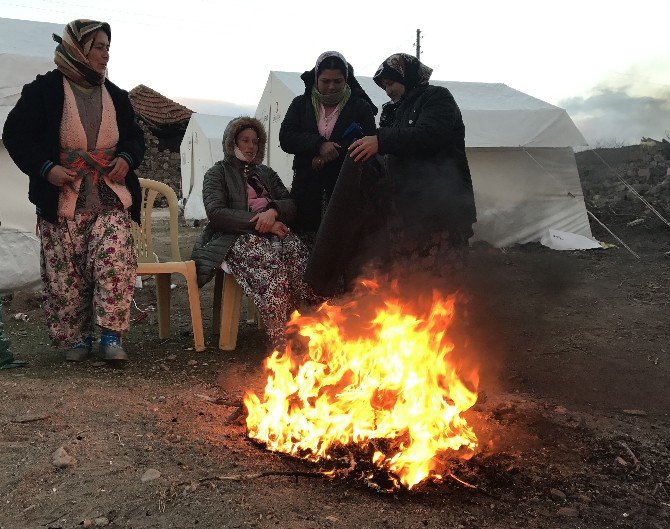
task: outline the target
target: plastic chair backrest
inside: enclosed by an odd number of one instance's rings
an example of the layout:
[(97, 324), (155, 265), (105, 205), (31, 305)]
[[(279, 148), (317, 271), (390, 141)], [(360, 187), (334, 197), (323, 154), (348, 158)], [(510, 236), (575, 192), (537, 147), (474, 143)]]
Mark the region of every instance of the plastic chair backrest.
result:
[(172, 262), (181, 262), (178, 240), (178, 221), (179, 209), (176, 194), (168, 185), (154, 180), (139, 178), (141, 189), (141, 210), (140, 214), (141, 226), (132, 223), (132, 232), (135, 244), (138, 263), (154, 263), (157, 259), (153, 251), (152, 230), (152, 213), (155, 200), (159, 193), (167, 198), (170, 215), (169, 223), (171, 255)]

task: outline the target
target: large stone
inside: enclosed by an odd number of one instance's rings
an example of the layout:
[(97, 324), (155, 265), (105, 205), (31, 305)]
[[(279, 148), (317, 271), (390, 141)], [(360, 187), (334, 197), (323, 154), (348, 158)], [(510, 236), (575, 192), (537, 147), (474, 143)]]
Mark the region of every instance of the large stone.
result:
[(141, 482), (147, 482), (152, 481), (159, 478), (162, 474), (157, 470), (152, 468), (148, 468), (142, 476), (141, 478)]
[(77, 460), (66, 451), (63, 447), (59, 447), (53, 454), (52, 464), (58, 468), (66, 468), (71, 467), (77, 464)]
[(565, 501), (566, 497), (565, 493), (558, 489), (554, 488), (550, 489), (550, 494), (553, 499), (557, 501)]
[(558, 515), (562, 517), (573, 518), (578, 517), (579, 513), (578, 509), (569, 507), (561, 507), (557, 512)]

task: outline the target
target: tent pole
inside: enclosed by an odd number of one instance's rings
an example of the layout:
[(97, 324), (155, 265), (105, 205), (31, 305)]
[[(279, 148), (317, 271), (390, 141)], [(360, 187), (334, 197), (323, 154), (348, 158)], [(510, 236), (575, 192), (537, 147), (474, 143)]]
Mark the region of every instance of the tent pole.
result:
[(271, 134), (272, 112), (272, 106), (270, 103), (268, 118), (268, 123), (267, 140), (266, 144), (267, 164), (268, 167), (271, 167), (271, 148), (270, 150), (271, 142)]

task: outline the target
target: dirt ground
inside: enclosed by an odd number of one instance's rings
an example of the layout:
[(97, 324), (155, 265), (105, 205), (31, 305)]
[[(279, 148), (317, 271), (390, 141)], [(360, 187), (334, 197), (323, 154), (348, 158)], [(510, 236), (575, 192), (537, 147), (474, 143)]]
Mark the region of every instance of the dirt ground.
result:
[[(494, 528), (667, 528), (670, 524), (670, 389), (669, 270), (670, 230), (648, 224), (634, 227), (612, 226), (642, 257), (638, 261), (622, 249), (558, 253), (533, 244), (500, 251), (476, 244), (471, 254), (469, 335), (482, 360), (479, 404), (467, 414), (481, 441), (481, 452), (471, 460), (455, 466), (454, 473), (478, 489), (466, 488), (453, 480), (425, 486), (412, 493), (378, 494), (359, 481), (276, 475), (245, 479), (220, 479), (269, 471), (311, 471), (309, 464), (265, 451), (247, 440), (243, 425), (233, 417), (243, 390), (262, 386), (261, 362), (267, 350), (261, 330), (242, 323), (236, 352), (220, 352), (211, 333), (212, 284), (201, 292), (208, 349), (198, 354), (193, 348), (184, 284), (175, 278), (172, 339), (160, 342), (153, 316), (134, 325), (125, 342), (133, 358), (125, 369), (113, 369), (96, 360), (68, 365), (48, 344), (38, 295), (18, 292), (4, 307), (15, 356), (28, 361), (28, 367), (0, 372), (0, 528), (76, 528), (89, 525), (125, 528), (383, 528), (387, 527)], [(182, 251), (187, 256), (200, 228), (180, 227)], [(135, 297), (140, 309), (156, 303), (150, 282)], [(61, 447), (77, 462), (60, 469), (53, 464), (54, 452)], [(13, 320), (16, 312), (28, 313), (29, 322)], [(165, 222), (158, 221), (158, 237), (165, 239)], [(594, 232), (602, 240), (612, 242), (605, 233)]]

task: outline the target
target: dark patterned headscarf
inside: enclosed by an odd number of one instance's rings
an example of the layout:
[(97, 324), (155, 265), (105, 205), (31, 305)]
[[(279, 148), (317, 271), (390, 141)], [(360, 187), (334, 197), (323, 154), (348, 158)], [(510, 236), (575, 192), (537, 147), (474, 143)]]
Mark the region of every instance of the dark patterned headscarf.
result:
[(376, 84), (383, 88), (382, 79), (387, 79), (401, 83), (405, 86), (406, 92), (418, 86), (427, 84), (432, 73), (432, 69), (423, 64), (415, 57), (411, 55), (403, 53), (396, 53), (387, 58), (379, 67), (373, 78)]
[(58, 43), (54, 59), (59, 71), (69, 79), (81, 86), (88, 87), (98, 86), (104, 83), (106, 75), (98, 72), (91, 67), (87, 57), (91, 49), (95, 35), (98, 30), (104, 31), (111, 42), (111, 30), (108, 23), (83, 19), (78, 19), (66, 25), (62, 37), (53, 34), (53, 39)]

